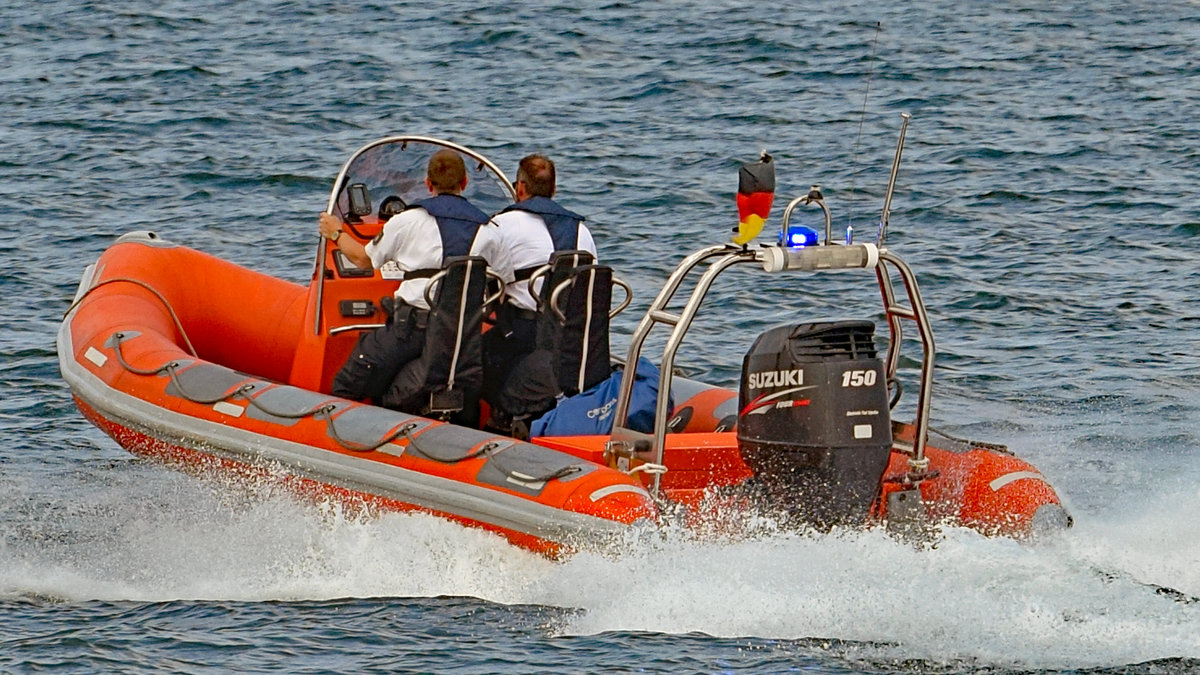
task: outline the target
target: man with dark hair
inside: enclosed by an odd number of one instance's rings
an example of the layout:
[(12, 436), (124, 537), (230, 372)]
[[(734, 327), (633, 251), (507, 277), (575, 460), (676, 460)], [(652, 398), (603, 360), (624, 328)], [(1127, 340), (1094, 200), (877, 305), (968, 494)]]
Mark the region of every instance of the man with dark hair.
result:
[[(525, 185), (525, 191), (530, 196), (553, 197), (556, 189), (556, 179), (555, 166), (552, 161), (540, 154), (531, 154), (522, 159), (519, 164), (516, 183)], [(518, 200), (522, 200), (519, 193)]]
[(583, 223), (584, 217), (561, 207), (552, 198), (556, 192), (556, 173), (554, 163), (542, 154), (531, 154), (521, 160), (514, 184), (518, 201), (493, 218), (499, 229), (501, 242), (509, 252), (511, 265), (517, 278), (506, 286), (507, 307), (531, 311), (537, 308), (527, 284), (528, 274), (546, 263), (553, 252), (565, 250), (584, 250), (596, 257), (596, 247), (590, 231)]
[(513, 366), (524, 356), (533, 351), (536, 334), (536, 303), (529, 288), (528, 280), (533, 271), (547, 263), (555, 251), (585, 250), (595, 257), (596, 247), (590, 231), (583, 223), (583, 217), (558, 205), (552, 198), (556, 191), (555, 164), (542, 154), (530, 154), (520, 161), (514, 185), (518, 201), (492, 218), (498, 226), (502, 246), (507, 249), (514, 274), (513, 281), (506, 286), (506, 303), (497, 311), (497, 325), (486, 334), (484, 343), (485, 365), (484, 397), (496, 408), (498, 391), (508, 379)]
[(472, 205), (461, 194), (469, 183), (464, 162), (458, 152), (443, 148), (432, 155), (427, 165), (426, 186), (434, 197), (416, 202), (387, 221), (376, 238), (364, 246), (351, 236), (343, 234), (341, 219), (334, 215), (322, 212), (319, 219), (319, 230), (322, 236), (337, 243), (342, 252), (360, 268), (383, 270), (388, 277), (395, 275), (403, 279), (394, 295), (395, 308), (386, 326), (361, 336), (353, 352), (333, 380), (332, 394), (353, 399), (371, 399), (383, 405), (394, 405), (396, 401), (389, 401), (389, 390), (401, 368), (421, 355), (424, 346), (426, 320), (430, 309), (424, 295), (429, 278), (442, 269), (448, 257), (476, 255), (486, 259), (489, 267), (507, 281), (513, 278), (507, 248), (500, 243), (498, 227), (490, 223), (487, 215)]

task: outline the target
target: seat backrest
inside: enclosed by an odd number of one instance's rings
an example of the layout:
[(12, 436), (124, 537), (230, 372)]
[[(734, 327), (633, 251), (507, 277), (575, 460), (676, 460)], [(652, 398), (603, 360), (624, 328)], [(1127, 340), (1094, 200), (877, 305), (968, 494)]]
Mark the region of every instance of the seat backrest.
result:
[(541, 287), (530, 294), (536, 296), (539, 308), (539, 312), (547, 310), (549, 301), (554, 289), (570, 276), (571, 272), (575, 267), (592, 264), (596, 261), (590, 252), (583, 250), (565, 250), (552, 252), (547, 262), (548, 271), (544, 274)]
[(471, 425), (477, 422), (479, 397), (482, 384), (482, 361), (481, 326), (484, 315), (484, 303), (487, 264), (484, 258), (477, 256), (457, 256), (446, 259), (443, 270), (431, 280), (434, 290), (421, 355), (401, 368), (385, 398), (385, 405), (416, 414), (454, 420), (459, 423)]
[(553, 254), (549, 260), (550, 269), (538, 294), (540, 308), (537, 314), (534, 349), (514, 365), (508, 378), (501, 388), (496, 404), (503, 413), (515, 419), (534, 419), (554, 408), (560, 397), (574, 395), (606, 379), (611, 372), (609, 349), (609, 315), (611, 304), (612, 271), (609, 267), (591, 264), (594, 259), (587, 251), (565, 251)]
[(556, 369), (558, 386), (563, 395), (571, 396), (585, 390), (607, 378), (611, 372), (611, 360), (609, 350), (609, 317), (612, 293), (612, 269), (606, 266), (587, 264), (572, 268), (550, 291), (547, 303), (539, 319), (540, 323), (548, 325), (547, 332), (557, 330)]

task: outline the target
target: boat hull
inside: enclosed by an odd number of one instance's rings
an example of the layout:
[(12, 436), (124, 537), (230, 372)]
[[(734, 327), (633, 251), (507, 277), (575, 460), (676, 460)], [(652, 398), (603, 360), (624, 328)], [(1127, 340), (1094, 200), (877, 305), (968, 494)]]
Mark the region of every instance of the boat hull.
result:
[[(515, 544), (551, 555), (623, 530), (631, 523), (655, 519), (656, 506), (639, 482), (618, 471), (533, 444), (342, 399), (273, 380), (293, 369), (282, 356), (297, 352), (282, 335), (299, 331), (305, 292), (266, 281), (272, 292), (247, 293), (263, 276), (196, 252), (139, 235), (124, 239), (104, 253), (84, 277), (76, 302), (59, 331), (60, 367), (83, 414), (130, 452), (189, 466), (234, 469), (242, 473), (281, 470), (295, 477), (298, 485), (396, 510), (418, 509), (502, 534)], [(208, 311), (189, 306), (192, 298), (208, 298)], [(242, 288), (236, 304), (220, 287)], [(278, 322), (262, 319), (281, 306)], [(263, 335), (270, 348), (255, 343)]]
[[(714, 502), (744, 491), (754, 474), (742, 459), (735, 433), (727, 428), (736, 416), (736, 392), (677, 377), (671, 389), (677, 402), (662, 458), (667, 473), (635, 471), (645, 460), (623, 465), (607, 452), (609, 436), (535, 438), (531, 443), (334, 397), (324, 391), (359, 334), (372, 326), (360, 317), (338, 312), (338, 306), (388, 293), (395, 285), (376, 277), (340, 278), (328, 256), (322, 284), (298, 285), (264, 275), (143, 232), (123, 236), (87, 269), (58, 334), (59, 365), (83, 415), (130, 452), (183, 467), (247, 477), (279, 476), (303, 493), (332, 496), (372, 508), (422, 511), (501, 534), (516, 545), (552, 556), (623, 534), (632, 524), (656, 521), (661, 500), (685, 506), (697, 521), (711, 515)], [(895, 424), (895, 443), (871, 518), (896, 521), (905, 498), (918, 496), (921, 517), (969, 526), (989, 535), (1024, 537), (1069, 521), (1053, 488), (1033, 466), (996, 447), (952, 442), (924, 448), (929, 465), (921, 481), (911, 483), (912, 427)]]

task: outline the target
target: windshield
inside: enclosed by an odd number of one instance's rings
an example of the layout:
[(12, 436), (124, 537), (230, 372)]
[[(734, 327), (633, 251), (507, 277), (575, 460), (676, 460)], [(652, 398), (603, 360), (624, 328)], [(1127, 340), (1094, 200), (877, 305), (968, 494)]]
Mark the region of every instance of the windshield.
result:
[(343, 167), (330, 198), (329, 210), (347, 220), (354, 220), (350, 215), (350, 186), (360, 184), (366, 186), (372, 214), (361, 218), (365, 222), (379, 221), (381, 208), (398, 210), (395, 199), (401, 200), (403, 206), (431, 196), (424, 183), (428, 160), (437, 151), (448, 147), (462, 155), (467, 171), (468, 185), (462, 194), (484, 213), (496, 213), (516, 200), (511, 183), (496, 165), (482, 155), (462, 146), (433, 138), (410, 136), (398, 136), (377, 141), (358, 150)]

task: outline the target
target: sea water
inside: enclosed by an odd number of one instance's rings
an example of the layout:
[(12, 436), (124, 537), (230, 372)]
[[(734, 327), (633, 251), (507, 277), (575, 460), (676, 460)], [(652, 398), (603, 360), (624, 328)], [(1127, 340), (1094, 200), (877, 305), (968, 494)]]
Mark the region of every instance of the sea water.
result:
[[(0, 672), (440, 672), (1183, 673), (1200, 669), (1200, 199), (1200, 13), (1194, 3), (840, 3), (648, 2), (519, 3), (85, 2), (54, 0), (0, 10), (2, 116), (0, 274)], [(902, 113), (912, 114), (885, 243), (915, 267), (938, 340), (934, 425), (952, 434), (1007, 444), (1053, 482), (1076, 521), (1072, 531), (1036, 547), (947, 527), (932, 547), (915, 548), (878, 531), (806, 535), (764, 529), (753, 538), (696, 538), (682, 532), (641, 533), (611, 550), (550, 561), (424, 514), (369, 516), (295, 498), (270, 480), (250, 486), (183, 474), (132, 457), (82, 418), (58, 372), (54, 335), (85, 267), (121, 233), (139, 229), (304, 284), (317, 242), (316, 219), (341, 164), (357, 146), (394, 132), (440, 136), (483, 152), (511, 174), (521, 155), (540, 150), (558, 161), (561, 202), (587, 216), (603, 259), (635, 288), (634, 306), (614, 322), (613, 352), (623, 354), (639, 314), (682, 254), (727, 239), (735, 222), (736, 167), (767, 149), (778, 163), (775, 226), (785, 202), (819, 184), (833, 212), (834, 236), (874, 241)], [(832, 316), (882, 319), (860, 277), (769, 279), (733, 271), (691, 331), (678, 362), (693, 375), (733, 387), (742, 354), (759, 332), (780, 322)], [(800, 209), (795, 217), (821, 232), (818, 210)]]

